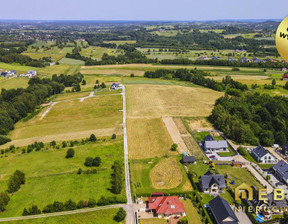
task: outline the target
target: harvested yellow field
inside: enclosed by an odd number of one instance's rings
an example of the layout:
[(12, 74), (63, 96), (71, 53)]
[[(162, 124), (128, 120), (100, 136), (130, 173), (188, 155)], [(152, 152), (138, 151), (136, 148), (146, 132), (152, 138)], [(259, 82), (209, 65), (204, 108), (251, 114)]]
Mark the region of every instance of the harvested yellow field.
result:
[(167, 158), (162, 160), (157, 164), (153, 168), (150, 172), (150, 177), (153, 188), (158, 189), (170, 189), (175, 188), (180, 185), (183, 179), (183, 174), (176, 159), (177, 158), (170, 157), (172, 158)]
[(153, 119), (128, 119), (127, 122), (128, 139), (129, 153), (129, 159), (139, 159), (161, 157), (169, 155), (169, 150), (173, 142), (172, 141), (161, 119), (159, 118), (155, 118)]
[(110, 69), (92, 68), (94, 69), (89, 68), (87, 69), (83, 69), (82, 68), (81, 73), (86, 75), (89, 74), (93, 74), (110, 75), (118, 75), (129, 76), (133, 73), (136, 76), (142, 76), (144, 75), (144, 71), (131, 70), (127, 69)]
[(211, 112), (216, 99), (224, 95), (223, 93), (217, 92), (206, 88), (194, 87), (173, 86), (163, 85), (145, 85), (140, 84), (136, 85), (127, 85), (127, 100), (128, 118), (149, 118), (167, 116), (185, 116), (189, 117), (208, 116)]

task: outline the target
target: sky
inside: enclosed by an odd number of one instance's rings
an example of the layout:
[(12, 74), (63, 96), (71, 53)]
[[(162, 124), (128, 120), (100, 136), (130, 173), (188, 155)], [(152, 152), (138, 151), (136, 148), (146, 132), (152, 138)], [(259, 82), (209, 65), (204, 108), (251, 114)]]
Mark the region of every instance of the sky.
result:
[(288, 15), (288, 0), (208, 0), (119, 0), (0, 0), (1, 13), (0, 14), (0, 19), (33, 20), (151, 20), (192, 21), (198, 20), (255, 19), (282, 19)]

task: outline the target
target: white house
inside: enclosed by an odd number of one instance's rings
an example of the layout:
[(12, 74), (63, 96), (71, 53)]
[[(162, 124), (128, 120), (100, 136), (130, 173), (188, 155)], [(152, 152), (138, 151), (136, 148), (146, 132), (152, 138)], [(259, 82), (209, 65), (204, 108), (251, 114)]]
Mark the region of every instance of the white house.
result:
[(271, 164), (276, 164), (278, 161), (278, 159), (267, 150), (263, 147), (262, 146), (258, 146), (258, 147), (252, 150), (251, 153), (251, 154), (256, 161), (260, 163)]

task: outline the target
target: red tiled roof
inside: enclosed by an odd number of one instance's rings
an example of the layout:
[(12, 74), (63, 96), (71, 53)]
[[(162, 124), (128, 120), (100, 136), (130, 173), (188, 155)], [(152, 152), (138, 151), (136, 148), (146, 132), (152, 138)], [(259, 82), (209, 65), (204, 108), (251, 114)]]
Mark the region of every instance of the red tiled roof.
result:
[(283, 77), (284, 78), (288, 78), (288, 74), (284, 74)]
[(155, 210), (157, 214), (171, 215), (174, 214), (185, 213), (185, 209), (183, 203), (180, 202), (177, 196), (164, 196), (160, 197), (149, 197), (148, 201), (149, 203), (149, 209)]

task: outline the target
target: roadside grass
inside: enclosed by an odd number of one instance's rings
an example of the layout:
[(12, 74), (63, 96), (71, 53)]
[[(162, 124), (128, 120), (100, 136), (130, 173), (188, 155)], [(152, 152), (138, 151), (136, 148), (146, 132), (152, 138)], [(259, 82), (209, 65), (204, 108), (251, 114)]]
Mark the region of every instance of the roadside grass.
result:
[(128, 118), (143, 118), (167, 116), (208, 116), (211, 112), (216, 99), (223, 95), (223, 93), (218, 92), (205, 88), (191, 87), (187, 87), (164, 85), (144, 85), (141, 84), (137, 85), (127, 85), (127, 108)]
[(13, 140), (40, 137), (44, 139), (50, 135), (55, 135), (70, 134), (88, 131), (91, 130), (92, 134), (94, 130), (101, 129), (113, 128), (114, 131), (121, 128), (120, 125), (122, 121), (122, 101), (120, 95), (107, 96), (98, 97), (88, 98), (81, 102), (77, 100), (66, 101), (57, 103), (47, 114), (41, 121), (40, 118), (42, 113), (39, 114), (32, 119), (26, 122), (18, 122), (15, 127), (15, 130), (10, 133), (9, 135)]
[(30, 223), (37, 224), (60, 224), (58, 223), (65, 224), (80, 224), (78, 223), (87, 224), (91, 224), (93, 221), (93, 224), (124, 224), (125, 220), (121, 222), (117, 222), (114, 220), (114, 216), (115, 216), (118, 210), (118, 209), (114, 208), (112, 209), (101, 210), (97, 211), (84, 213), (74, 214), (62, 216), (58, 216), (52, 217), (42, 218), (27, 220), (11, 221), (7, 222), (3, 222), (3, 223), (16, 224), (32, 224)]
[(150, 173), (150, 177), (152, 185), (153, 188), (158, 189), (162, 189), (163, 185), (166, 189), (171, 189), (175, 188), (182, 182), (183, 178), (182, 172), (178, 162), (175, 158), (171, 157), (169, 158), (165, 158), (161, 160), (151, 169)]
[[(102, 196), (108, 197), (110, 196), (125, 197), (125, 188), (120, 195), (115, 195), (110, 191), (111, 185), (112, 164), (116, 160), (123, 160), (123, 146), (122, 137), (115, 140), (102, 141), (94, 143), (87, 143), (83, 145), (78, 145), (73, 147), (75, 151), (75, 157), (70, 159), (65, 158), (68, 147), (63, 149), (42, 149), (41, 151), (22, 154), (21, 150), (0, 159), (1, 163), (0, 169), (3, 174), (0, 183), (0, 190), (7, 189), (7, 180), (12, 173), (17, 169), (23, 171), (26, 176), (26, 183), (22, 185), (20, 190), (11, 196), (11, 200), (7, 207), (7, 211), (0, 214), (0, 217), (21, 216), (23, 209), (35, 204), (41, 209), (46, 205), (56, 200), (64, 202), (71, 198), (73, 200), (77, 202), (80, 200), (87, 200), (90, 198), (97, 200)], [(85, 170), (89, 169), (84, 166), (85, 158), (89, 156), (94, 157), (99, 156), (102, 162), (99, 168), (97, 168), (98, 173), (88, 175), (83, 173), (80, 175), (76, 174), (79, 168)]]
[[(177, 183), (177, 187), (169, 189), (170, 188), (167, 189), (166, 185), (163, 185), (161, 189), (160, 188), (154, 189), (152, 181), (150, 177), (150, 173), (157, 164), (161, 162), (161, 160), (165, 160), (165, 158), (161, 159), (157, 158), (152, 159), (134, 160), (130, 160), (130, 167), (132, 186), (131, 186), (133, 194), (144, 195), (148, 196), (151, 195), (151, 192), (156, 192), (160, 191), (165, 193), (170, 194), (181, 192), (189, 192), (193, 190), (190, 181), (187, 176), (183, 167), (180, 163), (180, 159), (179, 157), (175, 157), (178, 161), (178, 165), (180, 168), (182, 172), (182, 181)], [(173, 172), (172, 167), (168, 167), (169, 170), (165, 170), (165, 173)], [(173, 186), (176, 186), (176, 183), (173, 183)]]
[(184, 205), (186, 211), (186, 215), (188, 219), (188, 223), (198, 224), (202, 224), (202, 222), (196, 208), (193, 205), (191, 201), (192, 200), (186, 199), (188, 200), (180, 200)]
[(155, 118), (153, 119), (128, 119), (127, 122), (128, 141), (129, 151), (129, 159), (139, 159), (150, 158), (161, 157), (169, 155), (171, 146), (173, 142), (161, 118)]
[(0, 79), (0, 91), (3, 87), (5, 89), (20, 88), (24, 88), (28, 87), (28, 84), (29, 78), (23, 77), (14, 77), (12, 78), (8, 78)]

